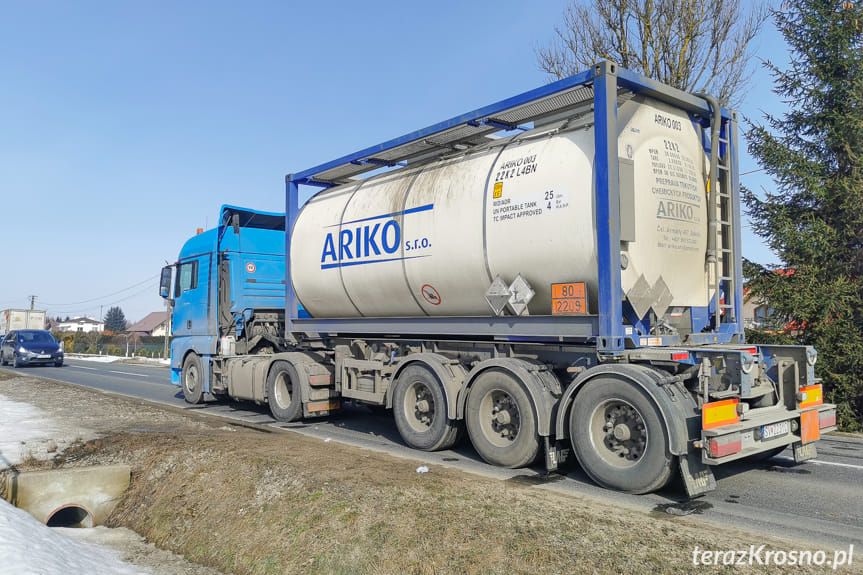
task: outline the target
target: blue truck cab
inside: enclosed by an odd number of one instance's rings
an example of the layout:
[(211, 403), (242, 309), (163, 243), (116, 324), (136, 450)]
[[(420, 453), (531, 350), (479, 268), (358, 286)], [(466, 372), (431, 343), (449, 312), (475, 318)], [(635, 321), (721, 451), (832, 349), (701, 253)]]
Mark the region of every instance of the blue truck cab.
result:
[(223, 205), (217, 228), (201, 232), (188, 240), (182, 248), (176, 263), (163, 269), (160, 290), (163, 296), (172, 298), (171, 382), (180, 386), (183, 365), (192, 362), (193, 381), (188, 382), (192, 395), (218, 391), (212, 388), (213, 357), (266, 352), (281, 349), (284, 330), (285, 294), (285, 214), (258, 211)]

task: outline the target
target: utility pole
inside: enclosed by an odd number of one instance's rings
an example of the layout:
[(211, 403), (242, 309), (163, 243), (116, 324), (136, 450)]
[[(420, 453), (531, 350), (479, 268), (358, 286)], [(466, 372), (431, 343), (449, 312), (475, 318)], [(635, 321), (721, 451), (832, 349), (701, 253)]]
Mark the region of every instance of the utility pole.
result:
[(35, 308), (35, 299), (38, 297), (35, 295), (31, 295), (30, 297), (29, 295), (30, 301), (30, 310), (34, 310)]

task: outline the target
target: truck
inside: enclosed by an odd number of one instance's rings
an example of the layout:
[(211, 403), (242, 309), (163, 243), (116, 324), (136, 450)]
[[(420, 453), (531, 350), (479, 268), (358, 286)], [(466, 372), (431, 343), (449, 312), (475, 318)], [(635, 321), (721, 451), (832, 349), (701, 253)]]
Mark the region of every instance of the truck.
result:
[[(287, 422), (330, 416), (353, 404), (390, 412), (402, 440), (413, 449), (432, 451), (453, 448), (465, 435), (485, 462), (511, 468), (542, 464), (548, 472), (576, 462), (593, 481), (606, 488), (639, 494), (658, 490), (679, 474), (690, 497), (715, 489), (714, 467), (735, 461), (770, 457), (791, 445), (795, 462), (815, 458), (818, 437), (836, 428), (836, 406), (824, 402), (822, 384), (815, 376), (816, 350), (811, 347), (747, 344), (743, 327), (737, 116), (708, 95), (682, 92), (605, 61), (580, 73), (287, 176), (285, 214), (223, 205), (218, 226), (187, 241), (174, 264), (163, 267), (159, 293), (172, 304), (171, 378), (191, 404), (210, 397), (266, 403), (276, 420)], [(301, 207), (300, 193), (314, 192)]]
[(5, 335), (14, 330), (27, 329), (45, 329), (46, 311), (42, 310), (26, 309), (7, 309), (0, 311), (0, 335)]

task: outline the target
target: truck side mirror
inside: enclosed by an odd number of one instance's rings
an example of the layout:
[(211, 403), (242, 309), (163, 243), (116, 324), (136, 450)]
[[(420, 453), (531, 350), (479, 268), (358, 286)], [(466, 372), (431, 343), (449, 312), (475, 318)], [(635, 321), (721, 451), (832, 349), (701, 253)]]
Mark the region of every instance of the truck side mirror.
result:
[(161, 269), (160, 288), (159, 293), (162, 298), (169, 298), (172, 278), (172, 266), (166, 266)]
[(239, 235), (240, 231), (240, 221), (239, 214), (234, 213), (232, 217), (231, 224), (235, 235)]

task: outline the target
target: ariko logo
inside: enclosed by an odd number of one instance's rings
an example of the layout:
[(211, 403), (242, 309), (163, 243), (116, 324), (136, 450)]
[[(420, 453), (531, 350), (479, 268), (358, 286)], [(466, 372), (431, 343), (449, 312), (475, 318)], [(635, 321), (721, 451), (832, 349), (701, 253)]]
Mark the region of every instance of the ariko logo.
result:
[[(329, 227), (340, 227), (340, 231), (328, 232), (324, 239), (321, 261), (321, 269), (327, 269), (424, 257), (430, 254), (414, 255), (407, 257), (398, 257), (402, 242), (402, 230), (397, 216), (433, 210), (433, 203), (407, 210), (345, 222)], [(406, 251), (412, 248), (406, 245)], [(426, 245), (431, 246), (426, 239)], [(382, 222), (374, 220), (387, 220)], [(420, 242), (414, 242), (419, 246)]]

